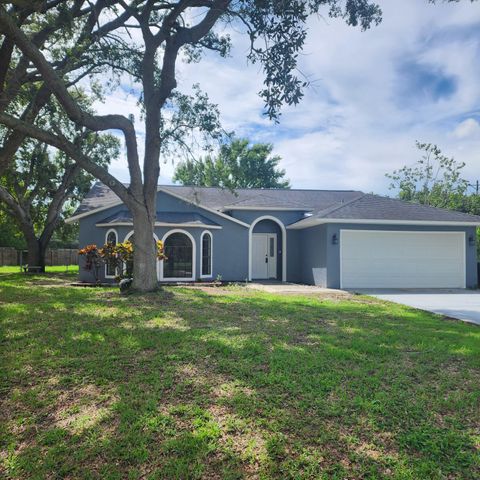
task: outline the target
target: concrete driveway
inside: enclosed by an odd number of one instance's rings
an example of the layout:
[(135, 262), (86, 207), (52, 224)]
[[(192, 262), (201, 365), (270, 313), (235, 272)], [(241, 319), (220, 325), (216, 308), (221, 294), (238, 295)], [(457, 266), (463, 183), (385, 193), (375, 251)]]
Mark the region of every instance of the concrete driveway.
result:
[(480, 291), (462, 290), (458, 289), (412, 290), (407, 289), (397, 290), (392, 290), (366, 289), (359, 292), (384, 300), (390, 301), (439, 314), (480, 325)]

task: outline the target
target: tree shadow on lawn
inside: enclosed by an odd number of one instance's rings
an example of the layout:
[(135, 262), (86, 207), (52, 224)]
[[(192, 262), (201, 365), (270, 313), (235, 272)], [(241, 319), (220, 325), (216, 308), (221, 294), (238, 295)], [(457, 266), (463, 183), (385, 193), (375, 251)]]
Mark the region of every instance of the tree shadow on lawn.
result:
[(203, 292), (174, 288), (152, 295), (120, 297), (114, 292), (59, 288), (33, 290), (12, 285), (0, 289), (3, 330), (1, 380), (3, 430), (0, 430), (3, 468), (11, 478), (40, 478), (53, 475), (62, 478), (323, 478), (476, 478), (479, 473), (473, 433), (479, 420), (478, 332), (468, 325), (443, 323), (432, 315), (398, 306), (356, 298), (342, 302), (254, 293), (211, 296)]

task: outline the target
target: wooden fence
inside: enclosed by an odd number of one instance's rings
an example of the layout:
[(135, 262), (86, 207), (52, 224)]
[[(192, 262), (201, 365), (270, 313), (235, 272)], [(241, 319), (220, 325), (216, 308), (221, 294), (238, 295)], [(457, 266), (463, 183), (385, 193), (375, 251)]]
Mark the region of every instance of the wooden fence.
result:
[[(78, 249), (48, 249), (46, 253), (46, 266), (72, 265), (78, 265)], [(11, 247), (0, 247), (0, 266), (12, 266), (26, 264), (28, 263), (27, 252), (25, 251), (17, 250)]]

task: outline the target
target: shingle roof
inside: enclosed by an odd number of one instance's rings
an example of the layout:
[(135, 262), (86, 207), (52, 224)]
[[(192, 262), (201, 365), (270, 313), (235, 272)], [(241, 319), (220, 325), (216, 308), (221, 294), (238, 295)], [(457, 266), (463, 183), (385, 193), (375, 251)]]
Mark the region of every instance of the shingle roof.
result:
[(379, 221), (383, 220), (398, 221), (444, 222), (455, 222), (476, 223), (480, 224), (480, 216), (477, 216), (455, 211), (417, 204), (382, 196), (371, 194), (364, 194), (364, 195), (349, 202), (338, 205), (336, 207), (318, 212), (310, 217), (295, 223), (295, 227), (306, 226), (316, 220), (324, 220), (326, 224), (329, 219), (342, 220), (374, 220)]
[(100, 182), (96, 182), (86, 196), (85, 196), (80, 205), (75, 212), (73, 216), (75, 216), (86, 213), (99, 208), (107, 208), (111, 206), (118, 205), (120, 201), (117, 195), (107, 186)]
[(480, 217), (460, 212), (407, 202), (396, 199), (370, 194), (366, 195), (325, 215), (324, 218), (366, 218), (370, 219), (415, 220), (423, 220), (470, 221), (479, 221)]
[(214, 210), (223, 211), (228, 207), (232, 209), (244, 207), (271, 208), (290, 208), (297, 207), (301, 210), (307, 211), (324, 209), (331, 205), (344, 201), (345, 202), (363, 195), (361, 191), (343, 190), (308, 190), (286, 189), (237, 189), (233, 192), (227, 189), (211, 187), (167, 186), (160, 186), (161, 189), (186, 199), (192, 203), (201, 205)]
[[(343, 190), (306, 190), (284, 189), (238, 189), (233, 191), (226, 189), (211, 187), (169, 186), (159, 186), (159, 189), (180, 197), (191, 203), (219, 211), (224, 211), (228, 205), (233, 209), (246, 206), (262, 208), (296, 208), (307, 211), (318, 211), (336, 205), (340, 202), (346, 202), (363, 195), (361, 191)], [(97, 182), (92, 188), (72, 217), (101, 208), (106, 208), (120, 203), (119, 199), (113, 191), (104, 184)]]
[[(310, 216), (294, 224), (296, 228), (309, 225), (316, 219), (324, 222), (330, 219), (343, 220), (369, 220), (421, 221), (480, 223), (480, 217), (459, 212), (410, 203), (395, 199), (351, 190), (307, 190), (285, 189), (238, 189), (233, 192), (227, 189), (211, 187), (196, 187), (168, 185), (158, 188), (195, 205), (222, 212), (239, 208), (256, 208), (260, 209), (277, 208), (295, 209), (311, 213)], [(92, 188), (72, 217), (121, 204), (120, 200), (112, 190), (98, 181)], [(203, 223), (207, 224), (208, 220), (201, 215)], [(181, 219), (177, 217), (174, 223), (181, 223)], [(168, 215), (179, 215), (176, 211)], [(124, 211), (123, 215), (131, 213)]]
[[(156, 212), (156, 222), (175, 225), (200, 225), (218, 226), (220, 225), (202, 215), (195, 212)], [(133, 224), (133, 220), (131, 212), (127, 210), (122, 210), (96, 223), (99, 224), (107, 224), (124, 223)]]

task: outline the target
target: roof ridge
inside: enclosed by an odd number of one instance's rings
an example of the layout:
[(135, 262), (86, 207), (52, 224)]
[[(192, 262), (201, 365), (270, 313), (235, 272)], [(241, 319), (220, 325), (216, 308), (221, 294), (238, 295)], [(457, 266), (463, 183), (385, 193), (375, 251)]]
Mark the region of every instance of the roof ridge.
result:
[(368, 195), (368, 194), (362, 192), (362, 193), (363, 194), (358, 197), (342, 203), (340, 205), (328, 208), (318, 212), (316, 215), (317, 216), (323, 215), (330, 214), (341, 209), (346, 206), (352, 204)]
[(261, 188), (257, 187), (247, 188), (235, 188), (232, 190), (228, 187), (210, 186), (187, 185), (167, 184), (159, 184), (158, 187), (189, 188), (196, 189), (214, 189), (227, 191), (253, 191), (264, 192), (279, 191), (283, 192), (294, 191), (307, 192), (305, 191), (318, 192), (359, 192), (364, 193), (359, 190), (347, 189), (321, 189), (305, 188), (307, 189), (299, 188), (277, 188), (271, 187)]

